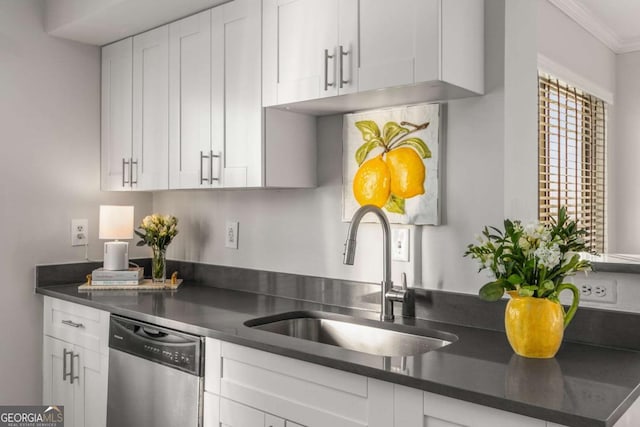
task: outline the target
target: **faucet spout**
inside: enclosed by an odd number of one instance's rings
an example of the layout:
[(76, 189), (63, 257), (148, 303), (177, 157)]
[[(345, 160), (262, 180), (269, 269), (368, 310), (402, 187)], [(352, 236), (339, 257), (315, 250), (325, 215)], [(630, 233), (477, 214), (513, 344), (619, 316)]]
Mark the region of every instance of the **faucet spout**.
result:
[(381, 320), (386, 321), (391, 321), (394, 319), (393, 310), (393, 301), (387, 297), (393, 286), (391, 278), (391, 235), (389, 222), (383, 211), (379, 208), (373, 205), (364, 205), (357, 210), (354, 214), (348, 232), (348, 236), (345, 243), (344, 264), (349, 265), (354, 265), (357, 233), (362, 218), (368, 213), (373, 213), (379, 218), (383, 233), (383, 280), (381, 284)]

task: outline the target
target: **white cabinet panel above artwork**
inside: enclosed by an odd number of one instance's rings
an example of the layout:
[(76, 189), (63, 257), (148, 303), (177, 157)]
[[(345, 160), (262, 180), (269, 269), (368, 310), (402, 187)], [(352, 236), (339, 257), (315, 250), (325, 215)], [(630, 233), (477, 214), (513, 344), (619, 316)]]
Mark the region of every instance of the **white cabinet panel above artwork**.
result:
[[(484, 2), (477, 0), (401, 0), (390, 2), (383, 0), (343, 0), (333, 1), (311, 0), (268, 0), (264, 2), (263, 19), (263, 105), (278, 106), (313, 114), (326, 114), (429, 101), (452, 99), (482, 94), (484, 89)], [(314, 30), (314, 24), (324, 24), (321, 40)]]

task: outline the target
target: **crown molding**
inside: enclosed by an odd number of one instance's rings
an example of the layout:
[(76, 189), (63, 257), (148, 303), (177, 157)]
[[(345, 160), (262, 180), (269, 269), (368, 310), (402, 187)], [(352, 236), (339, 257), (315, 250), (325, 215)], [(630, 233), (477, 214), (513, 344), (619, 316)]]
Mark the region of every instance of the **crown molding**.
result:
[(640, 51), (640, 37), (634, 37), (636, 38), (631, 38), (623, 41), (619, 46), (618, 50), (614, 51), (617, 53), (621, 53), (620, 54), (633, 52), (638, 51)]
[(567, 15), (586, 30), (603, 43), (615, 53), (624, 53), (640, 49), (640, 39), (636, 40), (623, 41), (605, 24), (595, 15), (581, 4), (575, 0), (548, 0), (555, 6)]

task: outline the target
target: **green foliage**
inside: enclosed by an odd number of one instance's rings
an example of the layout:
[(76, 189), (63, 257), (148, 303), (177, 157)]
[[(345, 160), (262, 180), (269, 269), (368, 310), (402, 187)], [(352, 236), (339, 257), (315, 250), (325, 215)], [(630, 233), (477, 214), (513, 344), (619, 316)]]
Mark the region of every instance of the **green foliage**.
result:
[(575, 286), (562, 282), (565, 278), (579, 271), (588, 271), (591, 267), (590, 262), (581, 258), (579, 252), (590, 252), (585, 243), (586, 231), (579, 228), (578, 224), (568, 216), (565, 207), (561, 207), (557, 216), (548, 225), (537, 222), (525, 225), (518, 221), (504, 220), (504, 231), (494, 227), (484, 227), (482, 235), (478, 237), (478, 244), (469, 244), (464, 256), (469, 256), (479, 262), (479, 271), (488, 270), (495, 279), (481, 287), (479, 294), (481, 298), (490, 301), (499, 300), (505, 291), (518, 291), (519, 296), (529, 296), (557, 301), (560, 291), (567, 289), (574, 292)]

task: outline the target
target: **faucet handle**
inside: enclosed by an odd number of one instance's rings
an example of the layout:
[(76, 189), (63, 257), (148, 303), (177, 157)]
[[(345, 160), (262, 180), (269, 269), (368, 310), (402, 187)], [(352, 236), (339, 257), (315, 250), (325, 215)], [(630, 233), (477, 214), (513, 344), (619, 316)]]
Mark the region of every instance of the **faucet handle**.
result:
[(403, 272), (401, 274), (401, 288), (404, 290), (408, 289), (407, 288), (407, 281), (406, 274), (407, 273)]

